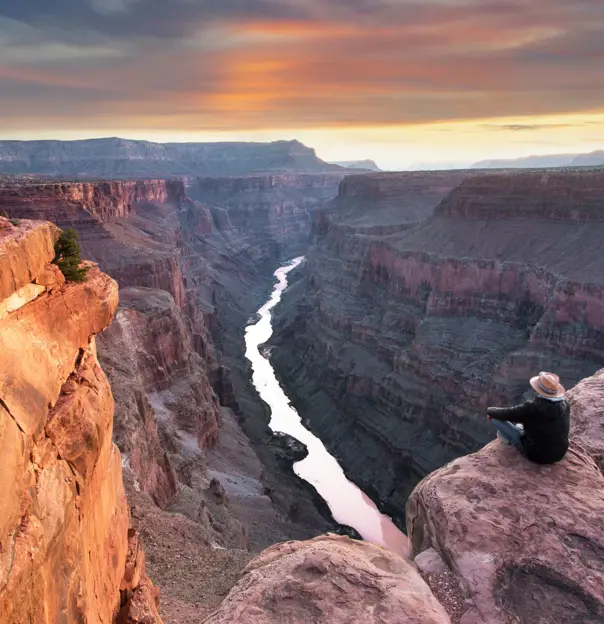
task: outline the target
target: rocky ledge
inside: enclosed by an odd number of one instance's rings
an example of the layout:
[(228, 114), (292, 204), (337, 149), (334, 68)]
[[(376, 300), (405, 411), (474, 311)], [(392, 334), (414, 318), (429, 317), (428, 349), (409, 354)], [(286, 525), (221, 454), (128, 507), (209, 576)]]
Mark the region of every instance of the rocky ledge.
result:
[(129, 511), (122, 482), (120, 453), (112, 441), (114, 403), (109, 383), (96, 358), (95, 336), (110, 323), (117, 306), (117, 283), (92, 265), (85, 284), (66, 283), (50, 263), (57, 229), (46, 222), (22, 221), (18, 226), (0, 219), (0, 272), (2, 288), (0, 299), (0, 395), (0, 485), (3, 493), (0, 502), (0, 621), (7, 624), (91, 621), (109, 623), (120, 610), (123, 622), (135, 622), (129, 605), (134, 598), (151, 618), (147, 622), (160, 622), (156, 609), (156, 593), (146, 575), (141, 547), (133, 545), (137, 534), (129, 531)]
[(458, 582), (462, 595), (471, 602), (462, 624), (531, 622), (537, 624), (595, 623), (604, 621), (604, 532), (601, 521), (604, 510), (604, 475), (602, 471), (604, 416), (604, 370), (576, 385), (568, 394), (572, 409), (572, 444), (566, 458), (554, 466), (540, 466), (527, 461), (514, 448), (496, 441), (474, 454), (455, 461), (430, 475), (418, 485), (407, 503), (407, 527), (417, 563), (430, 558), (441, 563), (429, 572), (452, 574)]

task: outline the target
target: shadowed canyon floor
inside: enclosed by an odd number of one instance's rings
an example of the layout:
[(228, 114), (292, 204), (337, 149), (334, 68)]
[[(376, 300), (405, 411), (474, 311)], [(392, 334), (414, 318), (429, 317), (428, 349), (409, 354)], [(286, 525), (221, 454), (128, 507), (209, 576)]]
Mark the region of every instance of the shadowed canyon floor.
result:
[(278, 304), (287, 285), (287, 275), (304, 261), (302, 256), (275, 271), (277, 282), (269, 299), (258, 311), (259, 319), (246, 327), (246, 357), (251, 361), (253, 370), (252, 381), (260, 396), (269, 405), (271, 412), (270, 428), (275, 432), (290, 435), (305, 446), (305, 456), (293, 466), (296, 474), (312, 485), (328, 506), (333, 517), (340, 524), (352, 527), (363, 539), (382, 546), (400, 554), (405, 554), (408, 549), (408, 541), (405, 535), (394, 526), (390, 518), (380, 513), (373, 502), (355, 485), (347, 479), (337, 461), (329, 454), (321, 441), (303, 426), (298, 415), (280, 386), (269, 360), (262, 352), (262, 347), (272, 334), (271, 312)]

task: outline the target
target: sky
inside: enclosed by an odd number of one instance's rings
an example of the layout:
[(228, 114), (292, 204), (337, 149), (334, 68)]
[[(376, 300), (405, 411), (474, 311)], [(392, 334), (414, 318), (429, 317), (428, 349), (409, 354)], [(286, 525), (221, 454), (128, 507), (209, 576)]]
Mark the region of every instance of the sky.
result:
[(0, 139), (79, 138), (114, 136), (162, 141), (271, 140), (296, 138), (317, 149), (318, 156), (328, 160), (372, 158), (383, 168), (459, 165), (487, 158), (593, 151), (604, 147), (604, 0), (0, 0)]

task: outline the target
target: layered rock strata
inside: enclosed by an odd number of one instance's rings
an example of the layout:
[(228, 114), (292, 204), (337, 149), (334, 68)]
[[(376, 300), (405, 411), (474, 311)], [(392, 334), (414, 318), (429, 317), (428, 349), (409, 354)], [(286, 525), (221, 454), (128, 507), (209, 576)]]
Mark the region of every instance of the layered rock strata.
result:
[(45, 287), (20, 307), (9, 307), (0, 322), (0, 444), (1, 449), (0, 480), (4, 491), (0, 505), (0, 621), (8, 623), (76, 621), (110, 622), (129, 597), (119, 590), (137, 591), (142, 582), (152, 591), (141, 564), (136, 566), (137, 576), (126, 580), (129, 516), (121, 475), (120, 453), (112, 442), (113, 400), (109, 384), (96, 357), (95, 336), (110, 323), (117, 306), (117, 283), (92, 266), (85, 284), (62, 284), (48, 263), (53, 259), (56, 228), (48, 223), (23, 221), (17, 226), (0, 223), (0, 271), (3, 297), (30, 284), (43, 285), (48, 274), (55, 276), (50, 289)]
[(250, 233), (258, 243), (255, 260), (264, 261), (267, 257), (289, 259), (305, 253), (311, 228), (312, 216), (314, 209), (336, 196), (338, 185), (345, 175), (338, 173), (327, 174), (282, 174), (247, 176), (224, 178), (196, 178), (189, 181), (188, 194), (193, 198), (211, 206), (220, 207), (228, 214), (230, 224), (237, 232)]
[[(538, 370), (556, 370), (569, 387), (604, 364), (603, 257), (600, 250), (604, 224), (600, 213), (602, 173), (496, 174), (465, 180), (439, 205), (433, 218), (409, 228), (409, 221), (417, 218), (405, 204), (387, 209), (391, 223), (384, 235), (380, 208), (372, 227), (372, 200), (351, 204), (342, 197), (315, 217), (315, 235), (305, 274), (286, 294), (275, 334), (274, 361), (299, 411), (340, 460), (350, 476), (402, 521), (406, 499), (414, 485), (431, 470), (487, 442), (493, 434), (483, 414), (488, 405), (520, 402), (528, 388), (527, 379)], [(359, 198), (373, 193), (375, 176), (368, 176), (368, 189), (363, 191), (362, 176), (353, 178)]]
[(82, 218), (94, 218), (105, 222), (118, 217), (126, 217), (132, 213), (135, 204), (146, 203), (163, 203), (169, 201), (177, 201), (183, 192), (182, 185), (177, 182), (158, 180), (89, 182), (43, 180), (34, 178), (29, 181), (8, 176), (0, 179), (0, 199), (3, 209), (9, 211), (14, 208), (19, 210), (19, 215), (24, 218), (37, 219), (46, 218), (61, 226), (65, 226)]

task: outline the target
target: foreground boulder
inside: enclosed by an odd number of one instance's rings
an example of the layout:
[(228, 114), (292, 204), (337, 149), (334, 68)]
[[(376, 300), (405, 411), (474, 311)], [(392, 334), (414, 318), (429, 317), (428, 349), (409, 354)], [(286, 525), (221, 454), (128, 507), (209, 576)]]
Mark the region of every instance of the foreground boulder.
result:
[(563, 461), (554, 466), (540, 466), (529, 462), (512, 447), (496, 441), (475, 454), (453, 462), (424, 479), (414, 491), (407, 504), (407, 527), (415, 556), (429, 549), (436, 550), (459, 581), (462, 590), (475, 605), (460, 622), (493, 624), (522, 623), (531, 624), (572, 623), (595, 624), (604, 620), (604, 476), (592, 458), (577, 445), (573, 445)]
[(596, 462), (604, 473), (604, 369), (594, 375), (583, 380), (567, 393), (567, 398), (570, 402), (572, 415), (572, 437), (574, 441), (582, 446)]
[(451, 622), (444, 609), (436, 600), (414, 566), (399, 556), (371, 544), (333, 535), (327, 535), (304, 542), (289, 542), (270, 547), (248, 565), (242, 578), (231, 591), (219, 609), (205, 620), (206, 624), (307, 624), (314, 621), (323, 624), (442, 624)]

